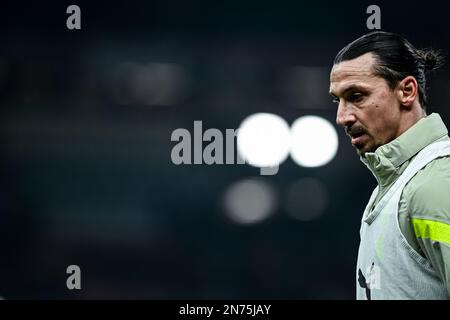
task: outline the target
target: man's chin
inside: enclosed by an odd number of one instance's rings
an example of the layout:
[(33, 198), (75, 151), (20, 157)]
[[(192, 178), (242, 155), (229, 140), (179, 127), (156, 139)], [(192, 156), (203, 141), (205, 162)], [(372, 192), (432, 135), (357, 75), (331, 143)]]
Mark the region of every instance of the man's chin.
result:
[(376, 148), (371, 147), (367, 145), (363, 145), (359, 146), (356, 145), (354, 146), (359, 156), (360, 156), (364, 157), (366, 153), (368, 153), (375, 152)]
[(358, 156), (364, 157), (367, 151), (361, 150), (357, 148), (356, 149)]

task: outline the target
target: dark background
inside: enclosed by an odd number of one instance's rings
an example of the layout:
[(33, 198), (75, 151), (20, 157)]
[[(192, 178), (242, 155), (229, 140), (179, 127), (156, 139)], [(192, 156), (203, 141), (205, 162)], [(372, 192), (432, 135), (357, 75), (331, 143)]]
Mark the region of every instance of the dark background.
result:
[[(380, 5), (382, 30), (401, 33), (417, 47), (441, 48), (448, 55), (450, 47), (450, 20), (444, 2), (330, 2), (320, 1), (291, 1), (182, 1), (44, 2), (2, 2), (0, 9), (0, 294), (3, 298), (57, 299), (353, 299), (355, 290), (355, 266), (359, 236), (360, 217), (376, 181), (359, 160), (344, 133), (337, 127), (340, 142), (337, 157), (321, 168), (302, 168), (287, 158), (277, 175), (260, 177), (258, 169), (245, 165), (173, 165), (170, 156), (173, 145), (170, 135), (177, 128), (185, 128), (192, 132), (194, 120), (202, 120), (204, 128), (237, 128), (246, 116), (259, 112), (270, 112), (281, 116), (290, 124), (300, 116), (312, 114), (324, 117), (334, 124), (336, 107), (328, 96), (328, 75), (334, 56), (340, 48), (366, 32), (367, 5)], [(228, 187), (248, 178), (271, 187), (277, 204), (269, 217), (257, 223), (241, 224), (229, 219), (222, 203)], [(448, 65), (429, 79), (429, 112), (439, 112), (446, 124), (450, 124), (450, 73)], [(323, 208), (321, 215), (310, 221), (293, 218), (285, 208), (286, 197), (294, 184), (304, 178), (313, 179), (320, 187), (320, 195), (306, 191), (296, 197), (299, 213)], [(82, 30), (70, 31), (66, 29), (66, 9), (71, 3), (81, 6)], [(66, 289), (66, 268), (74, 263), (82, 269), (82, 291)], [(134, 83), (129, 73), (146, 67), (152, 67)]]

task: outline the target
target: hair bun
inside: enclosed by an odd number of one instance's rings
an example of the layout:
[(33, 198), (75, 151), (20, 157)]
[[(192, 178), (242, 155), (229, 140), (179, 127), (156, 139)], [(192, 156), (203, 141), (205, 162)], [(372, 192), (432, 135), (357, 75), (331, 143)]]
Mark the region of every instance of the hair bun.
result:
[(430, 71), (438, 69), (443, 66), (444, 62), (444, 57), (440, 51), (436, 51), (432, 49), (424, 49), (422, 50), (418, 50), (423, 62), (424, 67), (425, 71)]

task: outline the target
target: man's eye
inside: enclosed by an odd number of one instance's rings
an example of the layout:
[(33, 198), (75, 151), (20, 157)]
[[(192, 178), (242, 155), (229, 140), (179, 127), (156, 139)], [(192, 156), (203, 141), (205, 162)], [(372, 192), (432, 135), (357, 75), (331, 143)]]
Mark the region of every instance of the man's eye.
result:
[(358, 93), (354, 93), (349, 96), (347, 100), (351, 102), (360, 102), (362, 100), (363, 96), (362, 94)]

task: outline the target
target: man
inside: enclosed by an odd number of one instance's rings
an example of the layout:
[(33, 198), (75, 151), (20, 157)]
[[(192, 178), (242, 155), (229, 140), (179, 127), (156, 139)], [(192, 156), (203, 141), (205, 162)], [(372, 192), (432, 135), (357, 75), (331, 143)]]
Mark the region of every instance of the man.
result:
[(330, 92), (338, 104), (336, 123), (345, 128), (362, 161), (374, 175), (378, 183), (363, 214), (360, 233), (361, 237), (356, 271), (358, 299), (449, 299), (450, 291), (450, 142), (447, 129), (438, 114), (426, 115), (426, 73), (442, 65), (442, 56), (431, 50), (418, 50), (400, 35), (378, 31), (364, 35), (346, 46), (337, 54), (330, 76)]

